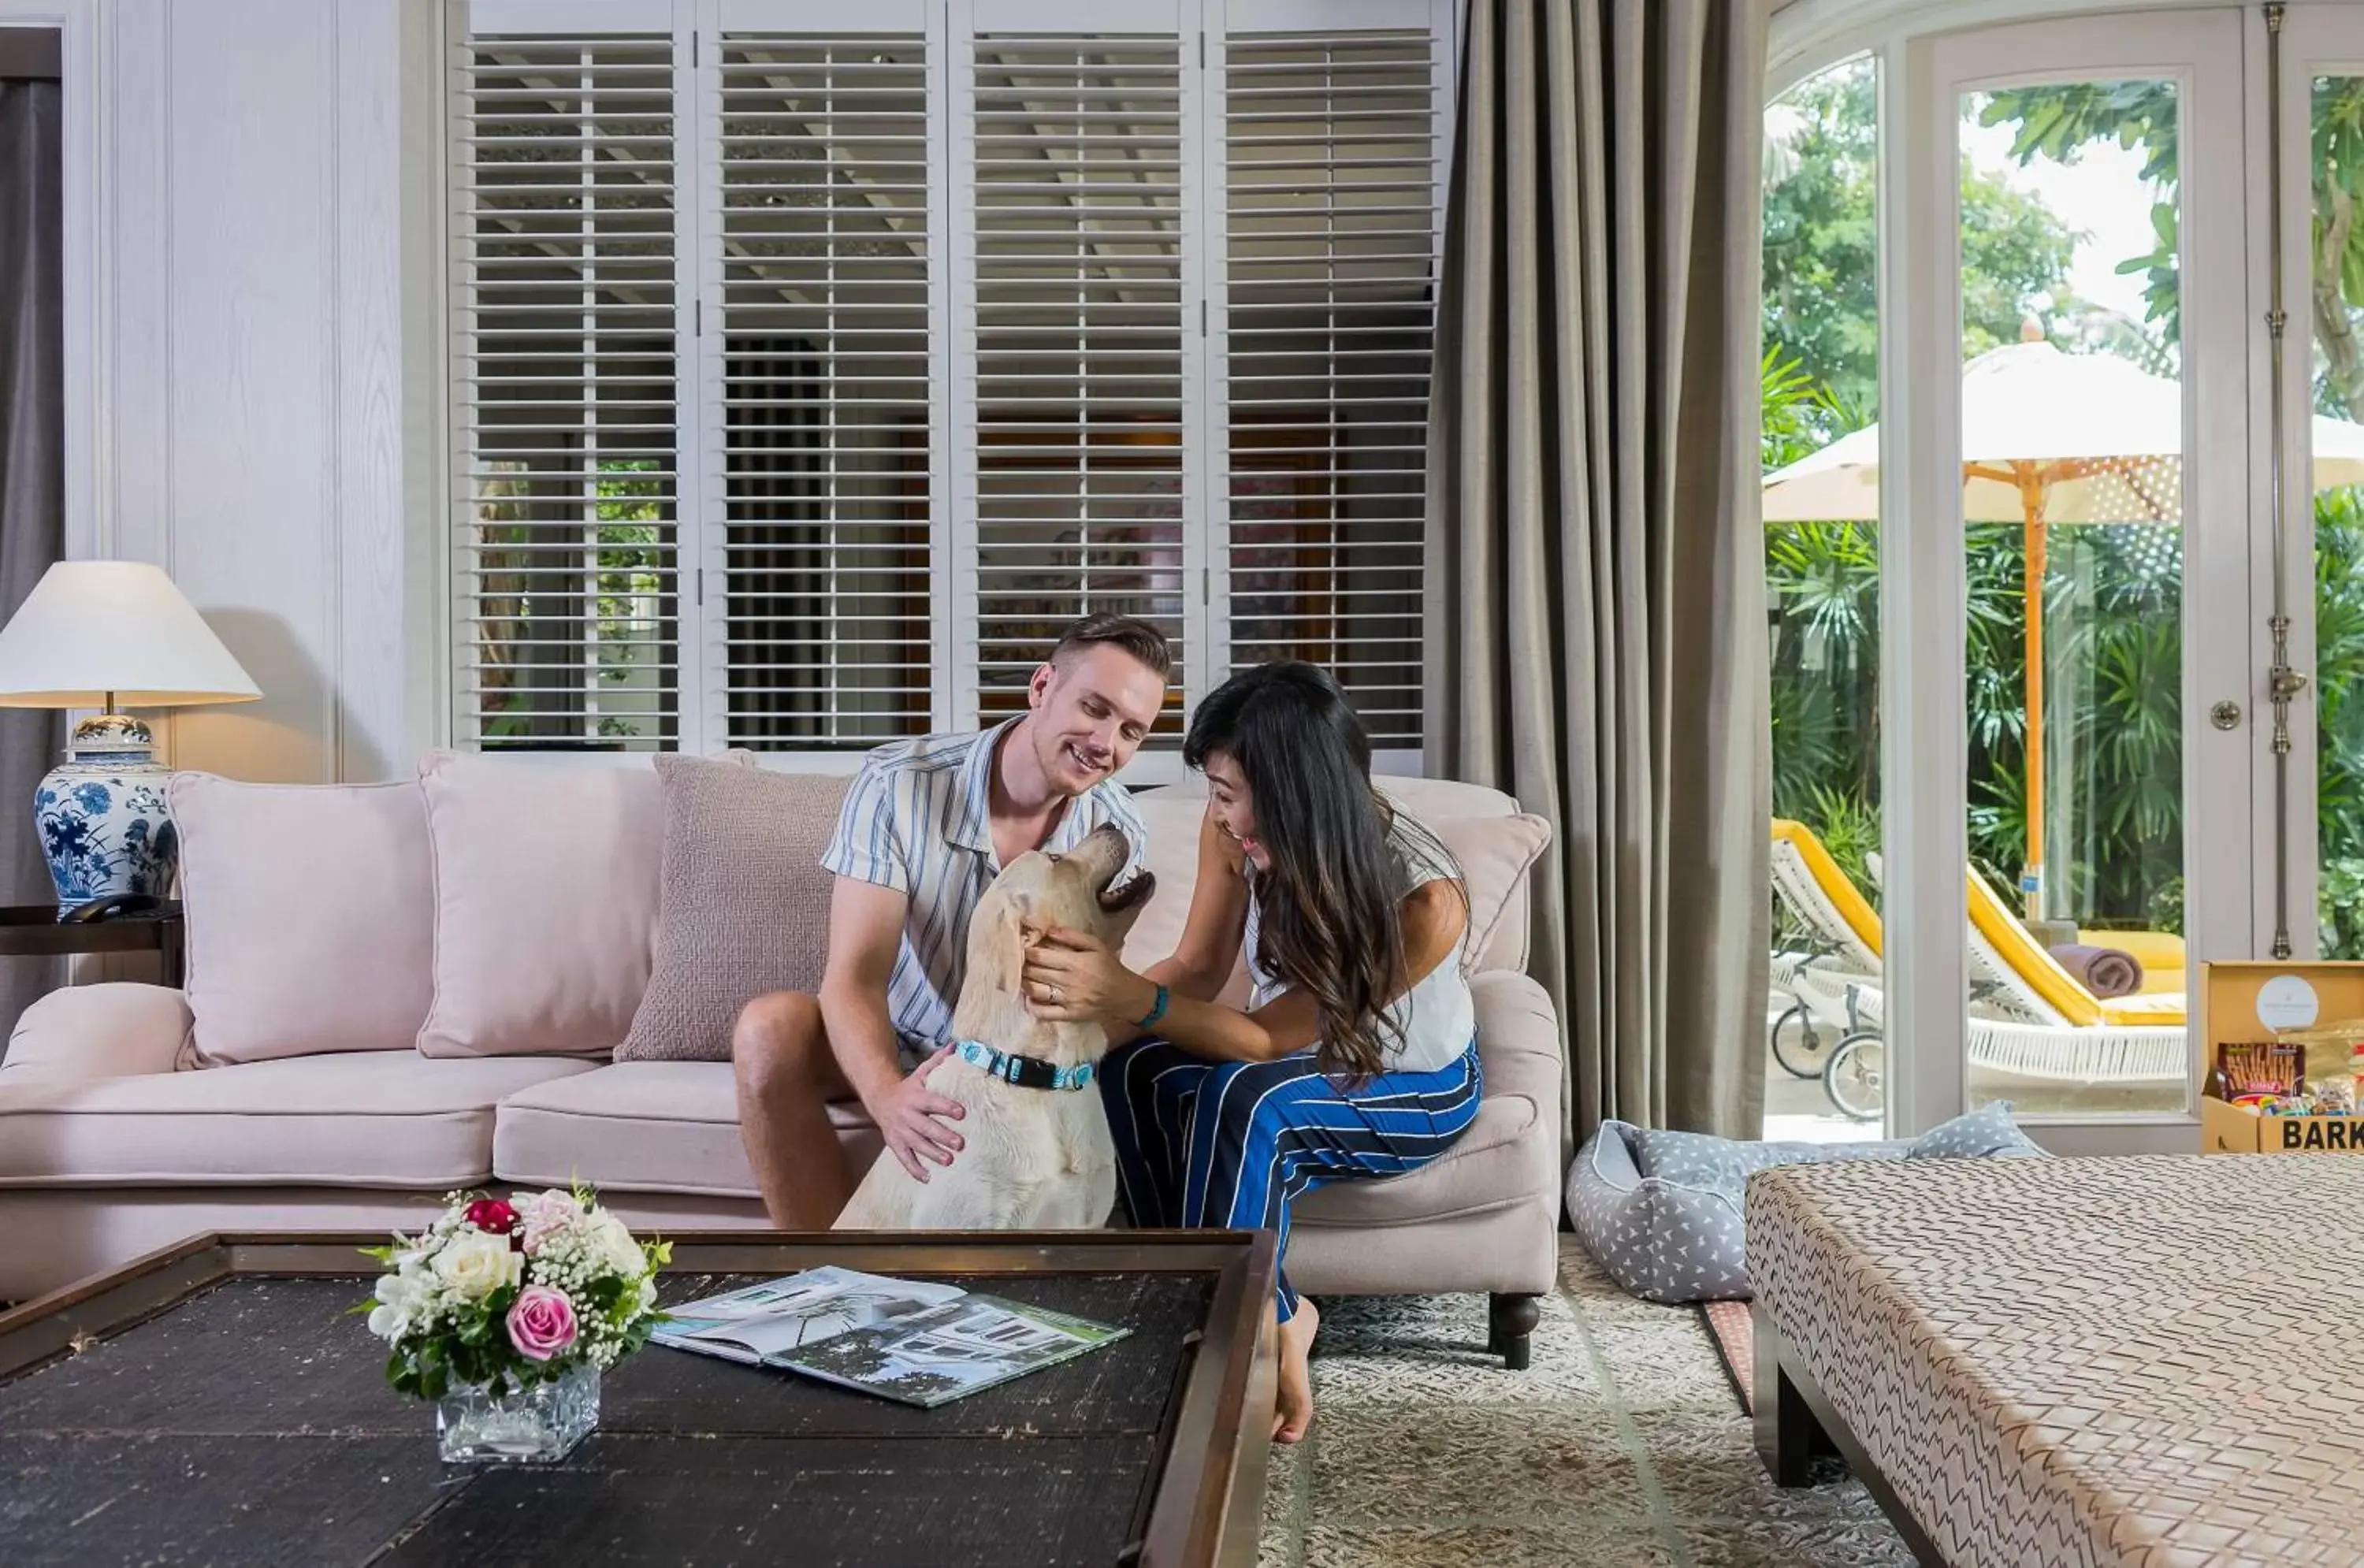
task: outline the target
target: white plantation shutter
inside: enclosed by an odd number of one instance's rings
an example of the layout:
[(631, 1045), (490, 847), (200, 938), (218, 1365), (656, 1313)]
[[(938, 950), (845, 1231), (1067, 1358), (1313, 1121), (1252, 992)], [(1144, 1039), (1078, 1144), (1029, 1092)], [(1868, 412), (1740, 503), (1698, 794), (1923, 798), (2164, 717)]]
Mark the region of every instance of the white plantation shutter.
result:
[(457, 479), (452, 582), (457, 738), (486, 747), (670, 747), (679, 717), (677, 362), (675, 338), (675, 155), (672, 39), (663, 34), (585, 37), (475, 34), (457, 50), (453, 196), (452, 408)]
[(930, 312), (931, 232), (928, 47), (922, 35), (805, 36), (725, 33), (719, 52), (720, 336), (703, 347), (720, 380), (724, 608), (728, 740), (734, 744), (785, 749), (869, 745), (932, 728), (936, 632), (931, 599), (935, 373)]
[(1438, 149), (1444, 138), (1437, 88), (1443, 39), (1426, 29), (1309, 34), (1231, 34), (1225, 41), (1222, 91), (1226, 328), (1221, 343), (1228, 410), (1226, 583), (1233, 667), (1286, 656), (1323, 664), (1345, 685), (1378, 749), (1417, 749), (1421, 741), (1422, 613), (1426, 412), (1434, 304)]
[[(1086, 613), (1115, 610), (1154, 622), (1175, 642), (1176, 706), (1194, 651), (1184, 637), (1185, 304), (1183, 45), (1176, 35), (1087, 37), (986, 33), (968, 41), (970, 111), (957, 131), (968, 150), (969, 240), (964, 306), (973, 320), (974, 366), (966, 431), (974, 476), (975, 675), (981, 719), (1022, 710), (1026, 682), (1063, 628)], [(1189, 302), (1189, 351), (1196, 352), (1196, 301)]]
[(1063, 627), (1091, 610), (1141, 615), (1175, 639), (1174, 716), (1242, 664), (1306, 657), (1335, 671), (1398, 766), (1420, 746), (1422, 466), (1441, 181), (1454, 51), (1450, 0), (464, 0), (452, 71), (452, 738), (483, 747), (716, 749), (852, 756), (891, 738), (985, 723), (1023, 706), (1025, 680)]

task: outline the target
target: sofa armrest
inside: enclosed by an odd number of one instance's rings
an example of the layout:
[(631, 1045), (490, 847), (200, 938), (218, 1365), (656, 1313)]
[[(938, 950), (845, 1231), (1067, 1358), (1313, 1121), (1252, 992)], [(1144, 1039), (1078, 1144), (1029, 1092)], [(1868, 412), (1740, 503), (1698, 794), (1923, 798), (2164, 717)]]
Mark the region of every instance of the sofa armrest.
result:
[(1540, 984), (1522, 973), (1489, 969), (1470, 977), (1479, 1052), (1487, 1095), (1513, 1095), (1532, 1099), (1549, 1135), (1546, 1140), (1556, 1166), (1559, 1157), (1562, 1087), (1565, 1067), (1561, 1030), (1555, 1006)]
[(192, 1052), (193, 1017), (182, 991), (148, 984), (112, 982), (61, 988), (39, 998), (21, 1013), (0, 1064), (0, 1075), (95, 1078), (171, 1073)]

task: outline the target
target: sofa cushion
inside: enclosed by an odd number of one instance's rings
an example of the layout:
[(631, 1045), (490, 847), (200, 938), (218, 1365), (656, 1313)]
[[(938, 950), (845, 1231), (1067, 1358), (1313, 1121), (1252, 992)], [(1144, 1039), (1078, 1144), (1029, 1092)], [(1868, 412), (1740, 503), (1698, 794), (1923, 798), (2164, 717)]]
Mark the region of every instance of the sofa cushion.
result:
[[(741, 1140), (734, 1074), (728, 1063), (708, 1062), (622, 1062), (526, 1088), (502, 1101), (494, 1135), (493, 1165), (498, 1180), (562, 1186), (579, 1177), (606, 1192), (650, 1192), (745, 1198), (760, 1196)], [(830, 1104), (828, 1113), (842, 1141), (875, 1151), (875, 1134), (861, 1106), (849, 1102)]]
[(572, 758), (472, 755), (429, 752), (420, 768), (432, 849), (434, 927), (432, 1004), (416, 1037), (418, 1051), (431, 1057), (568, 1053), (605, 1056), (625, 1039), (648, 981), (658, 906), (663, 840), (663, 794), (653, 768), (638, 760), (617, 766)]
[(730, 1060), (732, 1026), (744, 1002), (769, 990), (817, 991), (825, 958), (832, 878), (818, 862), (832, 834), (849, 780), (841, 775), (775, 772), (708, 758), (668, 755), (655, 759), (663, 797), (662, 889), (652, 974), (616, 1060)]
[(1550, 842), (1551, 828), (1544, 818), (1521, 812), (1499, 816), (1439, 817), (1427, 823), (1461, 867), (1469, 904), (1468, 936), (1464, 972), (1524, 971), (1529, 955), (1530, 869)]
[(181, 884), (186, 916), (186, 990), (195, 1059), (215, 1065), (331, 1052), (408, 1050), (429, 1009), (434, 920), (427, 822), (422, 795), (416, 783), (368, 785), (256, 784), (184, 771), (170, 777), (167, 798), (182, 841)]
[(33, 1075), (0, 1077), (0, 1185), (302, 1184), (444, 1190), (483, 1182), (491, 1174), (495, 1108), (505, 1097), (539, 1082), (589, 1071), (589, 1063), (551, 1058), (438, 1062), (409, 1051), (318, 1055), (131, 1077), (72, 1080)]

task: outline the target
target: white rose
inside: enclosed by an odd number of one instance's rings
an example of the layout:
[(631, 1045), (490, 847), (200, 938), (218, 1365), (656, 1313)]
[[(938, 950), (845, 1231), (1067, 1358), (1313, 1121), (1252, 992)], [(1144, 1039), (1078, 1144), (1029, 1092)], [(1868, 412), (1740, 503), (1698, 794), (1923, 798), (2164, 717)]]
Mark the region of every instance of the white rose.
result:
[(381, 1304), (372, 1309), (367, 1319), (368, 1329), (373, 1334), (393, 1343), (400, 1340), (407, 1331), (410, 1323), (407, 1314), (391, 1306)]
[(433, 1259), (432, 1268), (440, 1280), (457, 1295), (468, 1300), (480, 1300), (504, 1285), (516, 1285), (521, 1278), (523, 1258), (513, 1251), (507, 1237), (468, 1231), (454, 1237)]
[(638, 1275), (647, 1267), (644, 1254), (627, 1226), (611, 1213), (602, 1212), (593, 1227), (589, 1255), (607, 1271), (629, 1278)]

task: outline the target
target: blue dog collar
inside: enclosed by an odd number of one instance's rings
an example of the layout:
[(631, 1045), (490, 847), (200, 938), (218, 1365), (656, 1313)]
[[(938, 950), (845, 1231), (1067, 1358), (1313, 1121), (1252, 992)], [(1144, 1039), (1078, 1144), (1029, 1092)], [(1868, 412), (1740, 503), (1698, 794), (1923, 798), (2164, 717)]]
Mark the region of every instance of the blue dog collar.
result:
[(1082, 1090), (1094, 1081), (1093, 1065), (1086, 1062), (1064, 1068), (1041, 1059), (1008, 1053), (976, 1040), (965, 1039), (954, 1041), (954, 1051), (961, 1059), (991, 1076), (1019, 1086), (1055, 1090)]

